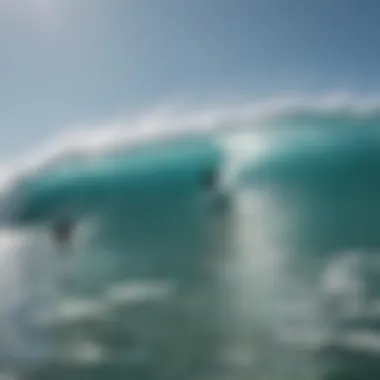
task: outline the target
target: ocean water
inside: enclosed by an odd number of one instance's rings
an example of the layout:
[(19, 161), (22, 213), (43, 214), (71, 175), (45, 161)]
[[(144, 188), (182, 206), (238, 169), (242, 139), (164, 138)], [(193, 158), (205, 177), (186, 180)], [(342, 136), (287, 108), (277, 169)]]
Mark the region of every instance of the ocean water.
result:
[[(138, 139), (130, 130), (109, 141), (71, 148), (43, 160), (33, 167), (25, 166), (15, 169), (4, 185), (1, 210), (0, 257), (2, 261), (0, 323), (0, 379), (105, 379), (274, 380), (377, 379), (380, 372), (380, 265), (378, 228), (380, 216), (380, 115), (378, 107), (354, 103), (346, 105), (286, 103), (254, 109), (184, 118), (179, 124), (187, 127), (154, 131), (148, 139), (146, 130)], [(52, 237), (52, 224), (62, 218), (73, 221), (74, 232), (69, 246), (59, 246)], [(217, 179), (215, 188), (205, 188), (204, 177), (213, 172)]]

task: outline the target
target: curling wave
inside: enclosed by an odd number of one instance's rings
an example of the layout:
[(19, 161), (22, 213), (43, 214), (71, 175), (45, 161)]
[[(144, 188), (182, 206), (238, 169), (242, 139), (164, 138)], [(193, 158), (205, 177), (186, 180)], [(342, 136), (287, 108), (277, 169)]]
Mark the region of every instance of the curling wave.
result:
[[(13, 167), (3, 176), (0, 244), (6, 272), (0, 290), (4, 294), (0, 329), (7, 332), (8, 339), (0, 342), (0, 357), (4, 367), (53, 375), (79, 373), (129, 374), (140, 373), (141, 378), (214, 378), (228, 372), (231, 378), (244, 379), (248, 372), (259, 378), (293, 377), (304, 372), (316, 379), (325, 378), (325, 366), (311, 358), (299, 362), (299, 347), (304, 355), (335, 343), (339, 320), (357, 316), (378, 300), (373, 274), (369, 275), (368, 266), (375, 271), (380, 240), (377, 229), (379, 219), (380, 161), (380, 102), (346, 97), (308, 98), (304, 97), (198, 112), (175, 112), (164, 109), (133, 122), (107, 124), (102, 131), (69, 135)], [(63, 258), (51, 237), (51, 227), (61, 218), (75, 221), (75, 232), (68, 257)], [(212, 187), (205, 186), (204, 175), (211, 172), (218, 176)], [(305, 341), (294, 338), (303, 334)], [(11, 295), (10, 288), (19, 290)]]

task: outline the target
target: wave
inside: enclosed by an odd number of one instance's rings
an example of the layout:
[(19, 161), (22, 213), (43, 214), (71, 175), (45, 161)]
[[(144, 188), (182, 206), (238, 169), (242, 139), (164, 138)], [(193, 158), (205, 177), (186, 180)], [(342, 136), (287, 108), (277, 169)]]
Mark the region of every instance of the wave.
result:
[[(358, 294), (362, 274), (347, 275), (351, 269), (342, 269), (341, 259), (362, 251), (369, 253), (358, 256), (372, 263), (380, 244), (378, 233), (380, 176), (376, 175), (380, 162), (379, 137), (380, 101), (339, 95), (321, 98), (303, 97), (276, 99), (240, 106), (216, 107), (195, 112), (183, 109), (162, 108), (137, 120), (119, 120), (92, 128), (81, 126), (81, 132), (70, 133), (7, 168), (3, 176), (0, 244), (8, 274), (0, 289), (5, 296), (11, 288), (19, 291), (4, 298), (0, 328), (9, 332), (9, 342), (0, 347), (0, 360), (19, 368), (25, 362), (48, 361), (49, 351), (71, 363), (75, 358), (65, 356), (71, 349), (78, 353), (76, 360), (97, 362), (114, 360), (125, 348), (146, 343), (151, 348), (162, 341), (161, 350), (174, 358), (164, 360), (156, 370), (175, 378), (175, 360), (204, 369), (219, 360), (229, 362), (237, 375), (244, 372), (243, 356), (253, 357), (250, 346), (261, 345), (263, 353), (279, 364), (280, 329), (286, 336), (285, 309), (297, 314), (291, 302), (298, 300), (312, 309), (302, 321), (321, 336), (332, 329), (322, 309), (331, 294), (341, 299), (352, 293)], [(69, 322), (59, 315), (59, 325), (69, 343), (55, 340), (43, 329), (37, 330), (39, 318), (57, 310), (56, 302), (66, 305), (78, 304), (83, 308)], [(79, 219), (68, 257), (60, 255), (51, 238), (50, 224), (61, 217)], [(185, 329), (196, 331), (197, 339), (182, 335), (180, 348), (161, 332), (170, 328), (164, 322), (155, 330), (148, 327), (153, 323), (149, 317), (160, 320), (163, 312), (171, 322), (174, 336)], [(216, 192), (203, 191), (202, 176), (211, 170), (219, 174)], [(118, 349), (113, 348), (115, 334), (123, 341)], [(78, 330), (88, 337), (75, 341)], [(167, 290), (159, 293), (148, 290), (162, 287)], [(16, 222), (22, 219), (28, 221), (28, 227)], [(334, 285), (336, 276), (340, 278), (340, 288)], [(344, 307), (353, 307), (352, 296)], [(329, 280), (323, 280), (326, 271), (330, 271)], [(257, 365), (247, 359), (253, 369)], [(201, 362), (198, 351), (207, 363)], [(14, 317), (23, 314), (23, 320)]]
[(245, 130), (258, 132), (267, 130), (271, 128), (282, 129), (298, 127), (302, 128), (335, 127), (375, 127), (379, 124), (380, 112), (380, 99), (355, 97), (347, 94), (334, 94), (321, 97), (302, 96), (294, 97), (282, 97), (234, 106), (228, 105), (188, 111), (185, 107), (160, 107), (138, 118), (121, 118), (95, 125), (79, 125), (69, 126), (66, 133), (59, 135), (51, 142), (40, 147), (36, 151), (28, 152), (25, 157), (2, 166), (1, 176), (4, 186), (19, 177), (76, 157), (105, 153), (110, 150), (121, 149), (129, 149), (154, 142), (171, 139), (183, 136), (228, 133)]

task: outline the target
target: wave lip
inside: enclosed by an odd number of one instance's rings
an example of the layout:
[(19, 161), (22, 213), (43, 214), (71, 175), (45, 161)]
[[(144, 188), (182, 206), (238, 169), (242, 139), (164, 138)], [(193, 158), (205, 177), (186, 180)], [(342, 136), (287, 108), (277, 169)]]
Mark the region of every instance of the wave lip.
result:
[(255, 131), (264, 131), (273, 123), (280, 127), (288, 120), (300, 120), (299, 125), (308, 120), (316, 120), (329, 119), (363, 122), (375, 124), (379, 124), (380, 112), (380, 97), (367, 98), (348, 94), (340, 93), (323, 96), (284, 96), (253, 102), (248, 102), (238, 105), (227, 105), (191, 110), (185, 108), (163, 107), (152, 111), (135, 120), (126, 118), (91, 126), (80, 125), (68, 130), (76, 130), (56, 137), (53, 141), (31, 152), (27, 152), (26, 156), (17, 161), (11, 172), (17, 171), (23, 176), (51, 167), (67, 160), (73, 160), (88, 156), (107, 153), (116, 149), (129, 149), (150, 144), (188, 136), (224, 132), (232, 133), (241, 128), (245, 128)]

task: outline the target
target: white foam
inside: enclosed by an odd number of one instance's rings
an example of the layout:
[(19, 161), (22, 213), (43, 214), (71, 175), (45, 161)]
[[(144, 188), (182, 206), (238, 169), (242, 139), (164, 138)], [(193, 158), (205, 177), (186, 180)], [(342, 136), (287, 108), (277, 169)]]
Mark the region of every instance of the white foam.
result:
[(129, 149), (133, 147), (192, 134), (207, 134), (223, 131), (229, 132), (241, 129), (262, 130), (269, 119), (292, 115), (303, 114), (319, 115), (323, 116), (346, 115), (358, 118), (368, 118), (380, 115), (380, 99), (375, 97), (371, 98), (365, 98), (343, 93), (319, 97), (307, 96), (289, 96), (238, 105), (224, 105), (196, 110), (181, 108), (162, 107), (147, 113), (136, 119), (125, 118), (113, 120), (95, 125), (79, 125), (70, 127), (67, 132), (33, 151), (28, 153), (18, 161), (4, 167), (0, 172), (0, 189), (1, 189), (25, 176), (31, 175), (64, 160), (97, 154), (105, 153), (111, 150), (124, 148)]

